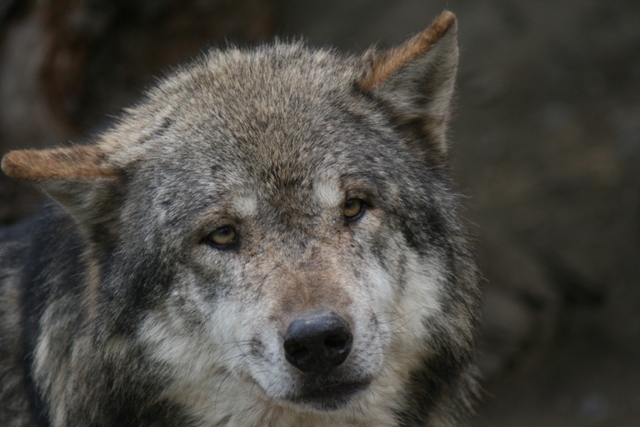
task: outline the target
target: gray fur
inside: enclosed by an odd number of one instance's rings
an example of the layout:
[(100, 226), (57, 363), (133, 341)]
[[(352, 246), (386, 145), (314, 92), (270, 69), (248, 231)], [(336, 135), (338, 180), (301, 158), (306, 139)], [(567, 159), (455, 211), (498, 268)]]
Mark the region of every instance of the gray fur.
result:
[[(362, 57), (346, 57), (329, 50), (313, 50), (300, 43), (277, 43), (252, 50), (214, 50), (166, 77), (90, 146), (42, 154), (42, 159), (30, 153), (6, 157), (3, 167), (10, 175), (33, 181), (58, 202), (38, 217), (0, 235), (0, 416), (7, 426), (47, 425), (52, 426), (275, 425), (448, 426), (465, 424), (477, 395), (474, 356), (480, 297), (478, 277), (456, 194), (449, 179), (444, 140), (457, 58), (454, 24), (436, 44), (369, 91), (360, 88), (377, 60), (373, 50)], [(282, 335), (295, 315), (317, 309), (330, 309), (347, 320), (354, 334), (353, 349), (345, 363), (323, 377), (307, 378), (283, 359)], [(223, 225), (236, 228), (238, 242), (229, 248), (212, 245), (206, 236)], [(367, 207), (356, 221), (346, 220), (342, 212), (346, 199), (365, 199)], [(361, 391), (309, 400), (306, 396), (349, 383), (359, 384)]]

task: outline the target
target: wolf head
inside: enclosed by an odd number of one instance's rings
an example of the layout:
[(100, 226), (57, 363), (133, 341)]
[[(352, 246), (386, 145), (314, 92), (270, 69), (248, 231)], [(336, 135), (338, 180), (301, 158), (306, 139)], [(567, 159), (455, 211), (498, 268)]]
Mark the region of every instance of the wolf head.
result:
[[(447, 173), (446, 130), (458, 57), (455, 16), (445, 11), (428, 29), (392, 50), (371, 49), (359, 57), (346, 57), (327, 50), (310, 50), (301, 43), (268, 45), (252, 50), (213, 51), (168, 76), (91, 145), (8, 153), (1, 166), (9, 176), (36, 183), (69, 213), (86, 243), (91, 266), (82, 303), (84, 322), (94, 324), (95, 346), (81, 351), (100, 352), (99, 363), (122, 367), (116, 360), (134, 352), (158, 381), (152, 398), (170, 400), (196, 419), (218, 421), (238, 417), (243, 410), (261, 417), (334, 416), (344, 420), (370, 417), (382, 424), (419, 423), (430, 419), (455, 420), (467, 412), (471, 395), (474, 339), (478, 314), (478, 293), (476, 273)], [(56, 411), (54, 396), (48, 404)]]

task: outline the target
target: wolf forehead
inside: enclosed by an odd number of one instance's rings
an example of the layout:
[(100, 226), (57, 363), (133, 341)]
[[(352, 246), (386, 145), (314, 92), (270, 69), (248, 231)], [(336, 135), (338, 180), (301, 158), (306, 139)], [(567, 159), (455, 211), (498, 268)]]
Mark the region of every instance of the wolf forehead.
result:
[(251, 51), (212, 51), (150, 90), (142, 102), (127, 111), (118, 128), (104, 137), (117, 141), (117, 149), (109, 156), (119, 164), (133, 164), (144, 175), (153, 175), (152, 179), (166, 179), (166, 185), (155, 187), (169, 189), (177, 174), (197, 188), (206, 179), (218, 180), (221, 192), (237, 186), (260, 186), (262, 191), (315, 191), (323, 201), (332, 198), (329, 187), (344, 187), (348, 181), (355, 185), (359, 182), (377, 188), (372, 181), (384, 182), (376, 177), (411, 161), (412, 157), (374, 101), (356, 87), (362, 73), (358, 61), (326, 50), (310, 50), (301, 43), (267, 46)]
[(136, 108), (128, 110), (127, 123), (136, 124), (141, 134), (133, 143), (146, 144), (150, 142), (168, 148), (181, 148), (185, 150), (207, 146), (216, 149), (219, 158), (226, 159), (241, 152), (246, 156), (258, 157), (249, 160), (261, 160), (267, 153), (269, 159), (289, 159), (294, 152), (300, 153), (318, 146), (319, 141), (335, 142), (346, 135), (336, 135), (334, 130), (353, 126), (352, 115), (366, 112), (359, 110), (366, 106), (353, 86), (359, 74), (356, 62), (328, 51), (307, 49), (302, 43), (290, 44), (278, 44), (247, 51), (235, 49), (228, 51), (212, 51), (153, 88)]

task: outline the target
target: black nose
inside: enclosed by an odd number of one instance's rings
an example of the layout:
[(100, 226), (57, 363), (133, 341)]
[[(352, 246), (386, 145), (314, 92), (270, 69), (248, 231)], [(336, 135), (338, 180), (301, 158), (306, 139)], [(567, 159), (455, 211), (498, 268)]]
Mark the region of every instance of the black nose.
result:
[(291, 322), (284, 338), (284, 347), (286, 360), (300, 370), (306, 373), (319, 373), (326, 372), (342, 364), (346, 359), (351, 349), (352, 343), (352, 334), (347, 324), (340, 316), (329, 310), (321, 310), (304, 314)]

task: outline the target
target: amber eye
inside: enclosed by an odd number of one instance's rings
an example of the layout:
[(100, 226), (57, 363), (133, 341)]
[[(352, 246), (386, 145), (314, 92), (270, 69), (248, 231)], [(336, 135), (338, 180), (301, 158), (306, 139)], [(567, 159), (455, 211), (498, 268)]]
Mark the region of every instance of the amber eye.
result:
[(345, 203), (343, 213), (347, 219), (356, 219), (360, 215), (361, 215), (364, 209), (365, 205), (364, 201), (360, 199), (356, 198), (351, 198)]
[(209, 240), (216, 245), (226, 246), (236, 242), (237, 232), (230, 226), (225, 226), (217, 229), (212, 232), (208, 237)]

